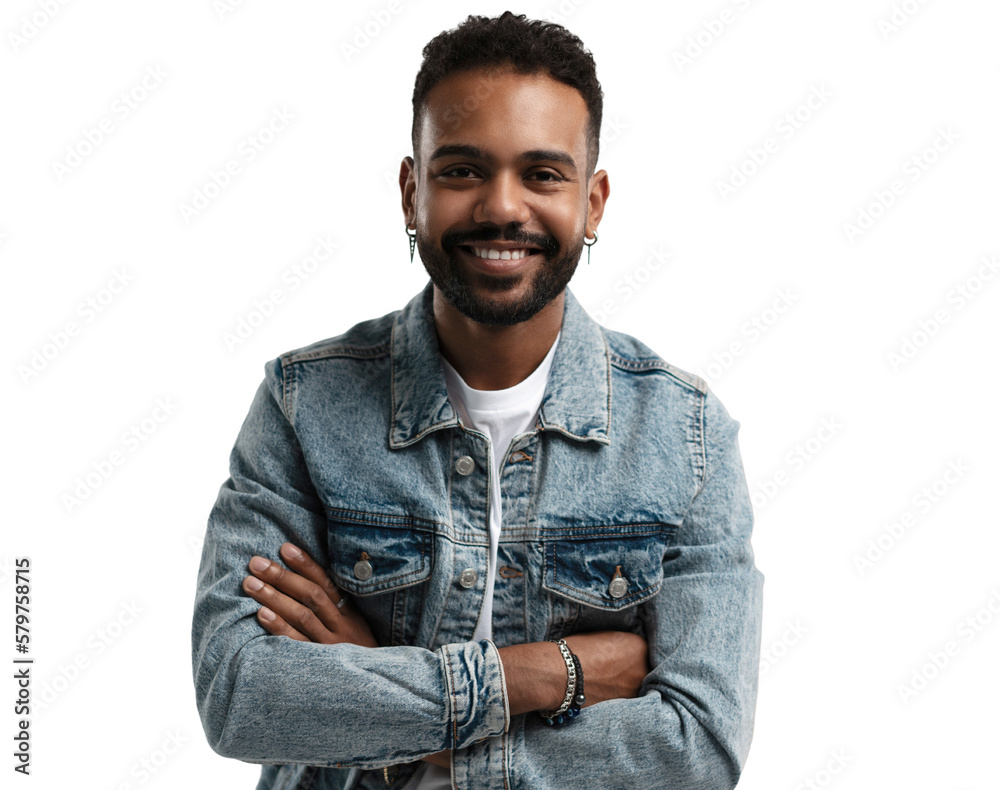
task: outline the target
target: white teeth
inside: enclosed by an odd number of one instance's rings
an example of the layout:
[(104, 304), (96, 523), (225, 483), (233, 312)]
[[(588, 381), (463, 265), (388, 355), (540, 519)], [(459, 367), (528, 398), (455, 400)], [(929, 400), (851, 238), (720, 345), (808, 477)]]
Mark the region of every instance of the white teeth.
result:
[(524, 249), (516, 250), (507, 250), (501, 251), (494, 249), (473, 247), (473, 251), (477, 257), (496, 260), (520, 260), (528, 254), (528, 250)]

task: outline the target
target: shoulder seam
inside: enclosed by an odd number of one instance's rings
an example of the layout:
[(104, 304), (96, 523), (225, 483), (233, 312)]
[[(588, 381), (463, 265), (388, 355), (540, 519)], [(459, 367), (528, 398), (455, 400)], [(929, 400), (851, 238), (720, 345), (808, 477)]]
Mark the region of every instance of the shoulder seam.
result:
[(330, 358), (374, 359), (388, 354), (391, 348), (391, 341), (387, 341), (375, 346), (356, 346), (336, 345), (305, 352), (287, 352), (282, 358), (287, 359), (289, 364), (314, 361)]
[(625, 357), (609, 349), (611, 364), (625, 372), (640, 373), (656, 371), (665, 373), (679, 383), (704, 395), (707, 390), (707, 383), (700, 377), (686, 372), (657, 357), (634, 360)]
[(285, 356), (280, 357), (282, 377), (282, 406), (286, 418), (290, 424), (293, 423), (291, 406), (294, 371), (290, 363)]

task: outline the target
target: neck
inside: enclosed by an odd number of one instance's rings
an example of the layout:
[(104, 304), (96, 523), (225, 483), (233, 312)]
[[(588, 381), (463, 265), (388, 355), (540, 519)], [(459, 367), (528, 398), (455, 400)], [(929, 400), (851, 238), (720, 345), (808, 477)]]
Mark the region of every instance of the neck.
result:
[(434, 315), (439, 345), (442, 354), (471, 388), (481, 390), (497, 390), (512, 387), (524, 380), (537, 368), (550, 350), (561, 327), (564, 307), (564, 292), (557, 297), (528, 321), (510, 326), (490, 327), (472, 320), (461, 313), (445, 299), (435, 286), (433, 302)]

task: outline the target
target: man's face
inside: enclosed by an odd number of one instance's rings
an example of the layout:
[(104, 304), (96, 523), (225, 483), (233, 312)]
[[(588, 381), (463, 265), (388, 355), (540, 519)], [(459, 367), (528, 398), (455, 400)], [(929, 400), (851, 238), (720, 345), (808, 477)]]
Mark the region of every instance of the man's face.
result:
[[(412, 200), (419, 254), (435, 286), (462, 314), (485, 325), (502, 326), (526, 321), (564, 291), (580, 258), (591, 199), (587, 176), (587, 106), (577, 90), (546, 75), (475, 71), (452, 74), (429, 91), (422, 119), (415, 190)], [(408, 190), (404, 185), (404, 210)]]

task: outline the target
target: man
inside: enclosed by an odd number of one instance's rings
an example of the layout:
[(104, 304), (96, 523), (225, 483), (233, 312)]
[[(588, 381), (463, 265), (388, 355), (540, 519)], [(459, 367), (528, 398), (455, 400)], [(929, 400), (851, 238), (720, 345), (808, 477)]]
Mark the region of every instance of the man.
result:
[(752, 561), (750, 504), (736, 440), (738, 426), (701, 380), (668, 365), (637, 340), (594, 324), (566, 288), (586, 244), (593, 244), (609, 193), (608, 175), (596, 169), (602, 100), (592, 57), (568, 30), (506, 13), (494, 20), (476, 16), (428, 43), (414, 89), (413, 158), (403, 159), (400, 175), (404, 219), (432, 282), (403, 309), (272, 361), (231, 456), (231, 473), (209, 518), (192, 632), (197, 699), (209, 742), (222, 755), (264, 764), (258, 788), (634, 788), (732, 788), (749, 752), (756, 696), (763, 578)]

